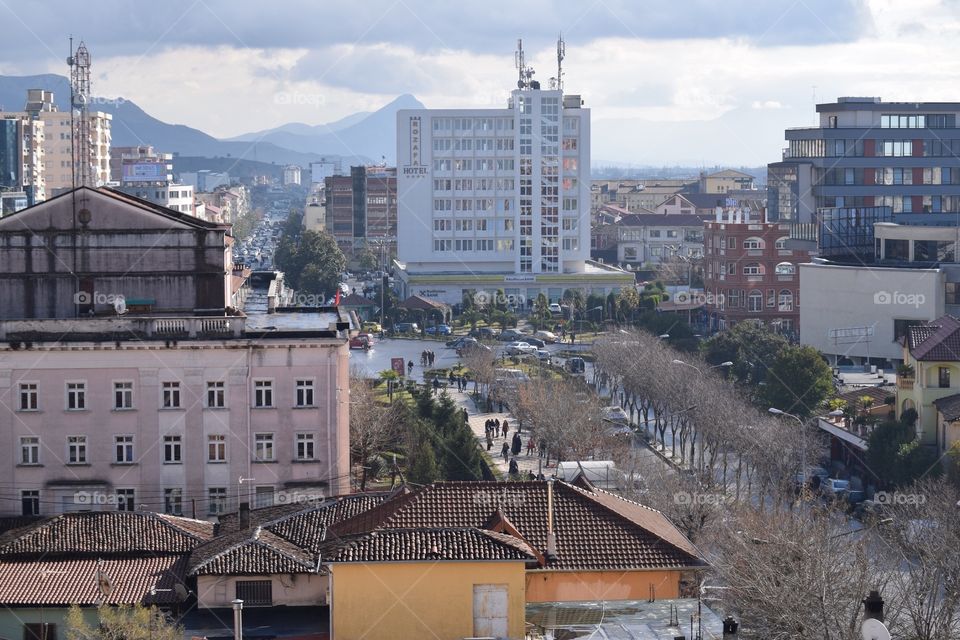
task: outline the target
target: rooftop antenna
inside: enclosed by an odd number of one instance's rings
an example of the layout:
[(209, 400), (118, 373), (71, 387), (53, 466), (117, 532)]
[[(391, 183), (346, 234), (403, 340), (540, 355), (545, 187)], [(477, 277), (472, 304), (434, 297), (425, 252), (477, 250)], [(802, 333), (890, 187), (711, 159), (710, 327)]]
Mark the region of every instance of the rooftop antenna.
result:
[(535, 73), (533, 69), (526, 65), (524, 54), (522, 47), (522, 39), (518, 39), (517, 44), (517, 50), (515, 53), (515, 65), (518, 70), (518, 89), (530, 88), (532, 77)]
[(556, 88), (562, 92), (563, 82), (562, 62), (565, 56), (565, 43), (561, 33), (558, 38), (557, 45), (557, 64), (558, 66), (556, 82)]
[(73, 40), (71, 35), (70, 40), (70, 55), (67, 59), (67, 63), (70, 68), (71, 86), (71, 122), (72, 176), (73, 188), (80, 186), (96, 186), (91, 166), (89, 102), (91, 97), (90, 88), (90, 74), (91, 58), (85, 43), (81, 41), (76, 51), (73, 50)]

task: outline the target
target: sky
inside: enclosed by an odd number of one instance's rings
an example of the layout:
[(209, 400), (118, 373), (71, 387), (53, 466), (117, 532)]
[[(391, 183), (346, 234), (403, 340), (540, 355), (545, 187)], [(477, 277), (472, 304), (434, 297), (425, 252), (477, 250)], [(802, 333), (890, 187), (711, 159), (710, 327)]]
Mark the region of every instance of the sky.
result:
[(191, 0), (146, 3), (115, 0), (25, 2), (0, 0), (0, 24), (7, 25), (0, 47), (0, 75), (67, 74), (68, 36), (85, 40), (93, 59), (93, 91), (98, 96), (129, 99), (160, 120), (192, 126), (221, 138), (295, 122), (319, 124), (383, 106), (401, 94), (412, 94), (430, 108), (503, 106), (518, 77), (513, 60), (518, 38), (522, 38), (527, 61), (543, 84), (556, 74), (556, 38), (561, 32), (565, 41), (564, 89), (581, 95), (592, 113), (592, 164), (716, 166), (758, 166), (780, 159), (784, 128), (815, 124), (814, 104), (849, 95), (879, 96), (888, 101), (960, 101), (960, 0), (483, 0), (366, 0), (362, 2)]

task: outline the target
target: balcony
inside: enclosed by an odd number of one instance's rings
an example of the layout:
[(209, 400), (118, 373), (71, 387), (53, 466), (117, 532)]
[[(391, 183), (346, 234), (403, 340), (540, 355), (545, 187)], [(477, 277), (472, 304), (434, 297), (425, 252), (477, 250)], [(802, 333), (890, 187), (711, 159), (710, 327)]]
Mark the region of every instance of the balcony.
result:
[(909, 377), (898, 376), (896, 383), (898, 389), (908, 390), (912, 390), (914, 387), (915, 378)]
[(88, 318), (12, 320), (0, 322), (0, 341), (43, 341), (47, 339), (79, 341), (94, 341), (137, 338), (146, 339), (190, 338), (238, 338), (243, 336), (247, 318), (243, 316), (173, 316), (165, 317), (127, 316), (108, 316)]

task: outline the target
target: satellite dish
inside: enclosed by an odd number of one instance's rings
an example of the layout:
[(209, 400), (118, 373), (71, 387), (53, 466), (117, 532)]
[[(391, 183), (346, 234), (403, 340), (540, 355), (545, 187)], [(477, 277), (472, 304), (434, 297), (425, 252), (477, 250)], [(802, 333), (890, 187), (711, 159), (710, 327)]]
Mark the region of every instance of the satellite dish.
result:
[(124, 296), (119, 296), (114, 300), (113, 305), (117, 315), (122, 315), (126, 313), (127, 309)]
[(863, 640), (891, 640), (891, 635), (889, 631), (881, 621), (872, 618), (864, 620), (861, 628), (861, 632)]
[(185, 586), (181, 583), (175, 583), (174, 587), (174, 591), (179, 601), (184, 602), (188, 597), (188, 592)]

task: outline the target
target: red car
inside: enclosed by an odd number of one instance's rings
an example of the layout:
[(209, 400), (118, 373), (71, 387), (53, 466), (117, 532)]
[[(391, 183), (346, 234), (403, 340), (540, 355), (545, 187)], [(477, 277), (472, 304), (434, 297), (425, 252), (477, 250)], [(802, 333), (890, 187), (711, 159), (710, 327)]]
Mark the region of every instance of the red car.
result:
[(352, 349), (362, 349), (367, 350), (373, 345), (374, 341), (372, 336), (366, 333), (362, 333), (351, 338), (348, 346)]

